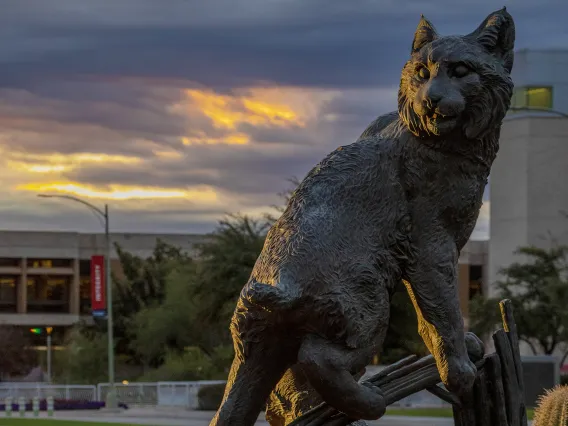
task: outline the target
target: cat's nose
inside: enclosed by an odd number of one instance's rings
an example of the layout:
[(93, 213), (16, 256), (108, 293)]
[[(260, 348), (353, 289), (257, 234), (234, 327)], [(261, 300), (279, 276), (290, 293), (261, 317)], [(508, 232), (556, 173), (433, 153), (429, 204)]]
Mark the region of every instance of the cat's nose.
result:
[(423, 99), (422, 106), (425, 114), (427, 114), (431, 113), (435, 111), (441, 99), (441, 97), (433, 96), (429, 96)]
[(436, 93), (430, 93), (427, 99), (430, 109), (434, 109), (442, 99), (442, 97), (440, 94)]

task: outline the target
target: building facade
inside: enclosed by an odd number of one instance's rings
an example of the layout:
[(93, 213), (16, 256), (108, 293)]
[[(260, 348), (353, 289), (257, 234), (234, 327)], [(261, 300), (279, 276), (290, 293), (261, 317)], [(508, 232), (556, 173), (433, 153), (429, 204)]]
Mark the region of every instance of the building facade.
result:
[[(91, 301), (90, 260), (92, 255), (104, 255), (105, 239), (103, 234), (86, 234), (66, 232), (0, 231), (0, 324), (7, 324), (34, 327), (52, 326), (57, 327), (67, 327), (81, 320), (89, 321), (91, 317)], [(197, 235), (118, 234), (113, 233), (111, 240), (130, 253), (144, 257), (151, 255), (158, 239), (193, 253), (195, 243), (203, 241), (205, 236)], [(116, 274), (121, 272), (117, 255), (113, 248), (111, 259), (111, 268)]]
[(486, 294), (495, 295), (494, 283), (500, 278), (499, 271), (513, 262), (523, 260), (513, 253), (519, 246), (530, 245), (545, 247), (554, 242), (568, 243), (568, 218), (563, 215), (568, 209), (568, 75), (563, 71), (568, 64), (568, 50), (521, 50), (516, 54), (512, 77), (515, 84), (515, 92), (512, 103), (513, 108), (504, 121), (501, 134), (499, 152), (493, 166), (490, 181), (490, 223), (488, 287)]
[[(104, 236), (100, 234), (88, 234), (64, 232), (0, 231), (0, 323), (30, 327), (43, 327), (47, 326), (67, 328), (81, 320), (89, 322), (91, 318), (91, 299), (90, 260), (92, 255), (104, 254)], [(459, 261), (460, 302), (467, 318), (469, 299), (482, 291), (487, 269), (487, 241), (470, 241), (462, 251)], [(150, 257), (158, 239), (181, 248), (193, 255), (195, 244), (205, 240), (206, 235), (182, 235), (126, 234), (114, 233), (111, 240), (130, 253), (144, 257)], [(111, 261), (113, 272), (120, 273), (120, 265), (116, 254), (113, 250)]]

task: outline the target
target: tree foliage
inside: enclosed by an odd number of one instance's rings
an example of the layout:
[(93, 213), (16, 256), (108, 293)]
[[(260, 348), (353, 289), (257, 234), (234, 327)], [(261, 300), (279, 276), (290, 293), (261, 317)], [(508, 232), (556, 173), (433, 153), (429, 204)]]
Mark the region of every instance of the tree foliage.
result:
[[(165, 362), (174, 362), (175, 356), (196, 356), (197, 352), (186, 353), (188, 347), (193, 347), (212, 359), (213, 364), (225, 371), (230, 362), (232, 347), (231, 339), (228, 327), (240, 290), (248, 278), (264, 243), (265, 235), (269, 225), (267, 221), (257, 221), (245, 216), (231, 216), (221, 222), (216, 230), (207, 241), (197, 246), (198, 261), (178, 264), (168, 275), (165, 282), (165, 296), (162, 303), (142, 309), (134, 318), (131, 347), (151, 366), (158, 366)], [(158, 360), (158, 365), (149, 363), (150, 360)]]
[(472, 301), (470, 312), (472, 329), (478, 334), (483, 335), (493, 330), (500, 322), (499, 312), (494, 309), (500, 299), (506, 298), (512, 300), (520, 339), (528, 344), (534, 354), (542, 354), (551, 355), (558, 350), (564, 350), (563, 362), (568, 355), (568, 246), (554, 246), (547, 249), (530, 246), (519, 248), (516, 253), (524, 256), (525, 262), (516, 262), (500, 271), (504, 278), (496, 283), (498, 297), (485, 299), (477, 298)]
[(0, 341), (4, 343), (0, 347), (0, 376), (17, 376), (27, 374), (37, 361), (37, 356), (31, 347), (31, 343), (26, 332), (22, 328), (9, 325), (0, 325)]
[(122, 268), (123, 276), (113, 276), (114, 328), (116, 342), (119, 352), (128, 353), (130, 346), (130, 340), (132, 320), (137, 313), (146, 308), (160, 305), (165, 297), (166, 280), (170, 273), (181, 264), (191, 264), (192, 259), (179, 248), (158, 240), (151, 256), (145, 259), (134, 255), (122, 249), (119, 245), (115, 246)]
[(102, 333), (95, 329), (82, 324), (74, 327), (66, 337), (65, 350), (54, 352), (54, 372), (56, 376), (56, 381), (78, 384), (90, 384), (104, 382), (108, 382), (108, 363), (107, 354), (108, 342), (106, 334)]

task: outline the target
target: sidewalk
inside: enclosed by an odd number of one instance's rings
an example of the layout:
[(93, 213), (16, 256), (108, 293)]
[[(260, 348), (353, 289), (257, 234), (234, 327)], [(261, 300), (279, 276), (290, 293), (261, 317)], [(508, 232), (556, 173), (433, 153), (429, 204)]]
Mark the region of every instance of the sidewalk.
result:
[[(120, 423), (153, 426), (208, 426), (215, 412), (193, 411), (176, 408), (134, 408), (118, 413), (109, 413), (96, 410), (90, 411), (64, 411), (56, 412), (54, 418), (62, 420), (69, 420), (89, 422)], [(369, 422), (369, 426), (453, 426), (453, 420), (446, 418), (428, 418), (393, 416), (387, 416), (377, 421)], [(261, 413), (256, 425), (261, 426), (269, 426), (264, 419), (264, 413)], [(47, 418), (46, 413), (41, 413), (41, 418)], [(26, 418), (33, 418), (29, 412)]]

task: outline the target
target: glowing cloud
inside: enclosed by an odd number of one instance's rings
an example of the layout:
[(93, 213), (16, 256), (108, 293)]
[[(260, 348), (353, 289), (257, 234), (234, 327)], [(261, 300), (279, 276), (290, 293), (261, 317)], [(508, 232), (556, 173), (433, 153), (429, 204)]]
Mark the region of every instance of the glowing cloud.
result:
[(68, 194), (89, 198), (111, 199), (118, 200), (141, 199), (175, 199), (183, 198), (195, 201), (211, 202), (217, 200), (217, 195), (213, 189), (209, 188), (202, 188), (189, 190), (181, 189), (170, 189), (150, 187), (139, 187), (116, 185), (112, 184), (102, 189), (93, 186), (80, 184), (71, 182), (57, 182), (55, 183), (31, 183), (20, 185), (16, 188), (19, 190), (31, 191), (39, 193), (52, 192)]
[(183, 156), (180, 152), (172, 150), (152, 150), (153, 154), (157, 157), (161, 159), (168, 160), (178, 160), (182, 158), (183, 158)]
[(199, 132), (197, 137), (181, 137), (182, 144), (187, 146), (192, 145), (216, 145), (220, 144), (235, 145), (245, 145), (249, 143), (250, 139), (246, 134), (242, 133), (233, 133), (221, 138), (214, 138), (206, 136), (204, 132)]
[(102, 164), (117, 163), (127, 165), (138, 164), (143, 161), (142, 158), (116, 155), (110, 155), (98, 153), (80, 153), (67, 155), (57, 154), (50, 154), (42, 155), (17, 152), (10, 152), (6, 164), (11, 170), (35, 173), (57, 173), (71, 170), (85, 164)]
[(243, 123), (247, 123), (256, 126), (276, 126), (281, 127), (304, 126), (304, 122), (292, 108), (284, 104), (270, 103), (242, 95), (229, 96), (217, 94), (211, 91), (205, 91), (190, 89), (185, 92), (195, 105), (200, 109), (202, 113), (211, 119), (215, 127), (224, 129), (235, 130), (237, 125)]

